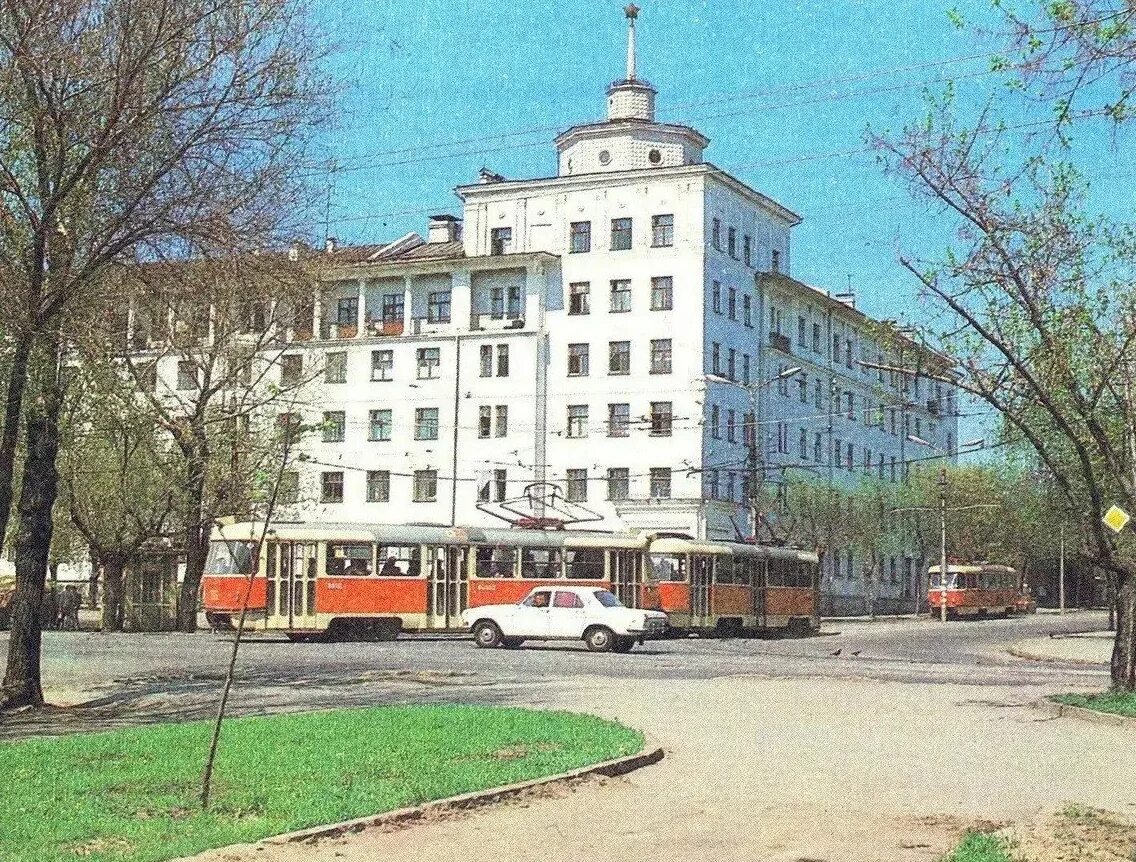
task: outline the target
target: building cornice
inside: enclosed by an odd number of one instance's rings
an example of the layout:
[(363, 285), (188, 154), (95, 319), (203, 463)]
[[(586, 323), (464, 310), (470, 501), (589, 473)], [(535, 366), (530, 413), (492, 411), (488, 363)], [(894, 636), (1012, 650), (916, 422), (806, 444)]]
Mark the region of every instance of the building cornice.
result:
[(397, 277), (460, 272), (512, 270), (557, 262), (560, 256), (547, 252), (538, 251), (495, 255), (462, 256), (406, 261), (363, 261), (346, 264), (329, 264), (319, 271), (319, 281), (325, 282), (363, 278)]

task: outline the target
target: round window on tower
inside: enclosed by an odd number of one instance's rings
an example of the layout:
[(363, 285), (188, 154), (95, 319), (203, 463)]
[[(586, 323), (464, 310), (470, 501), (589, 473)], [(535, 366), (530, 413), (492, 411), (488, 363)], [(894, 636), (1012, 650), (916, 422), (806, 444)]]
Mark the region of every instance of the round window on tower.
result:
[(605, 149), (600, 151), (598, 155), (598, 160), (601, 165), (608, 165), (611, 161), (611, 155), (609, 151)]
[(661, 152), (657, 149), (651, 149), (648, 154), (648, 160), (653, 165), (658, 165), (662, 160)]

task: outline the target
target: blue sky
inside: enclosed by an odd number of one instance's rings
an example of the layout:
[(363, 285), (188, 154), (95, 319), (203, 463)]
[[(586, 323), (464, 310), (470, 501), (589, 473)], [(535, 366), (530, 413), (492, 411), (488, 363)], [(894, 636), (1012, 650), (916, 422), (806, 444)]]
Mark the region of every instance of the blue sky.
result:
[[(946, 77), (957, 78), (962, 96), (977, 103), (996, 85), (983, 54), (998, 48), (997, 34), (984, 40), (953, 28), (946, 12), (953, 5), (972, 23), (997, 26), (986, 0), (806, 0), (769, 5), (737, 0), (639, 0), (639, 73), (659, 88), (658, 119), (693, 125), (712, 139), (706, 158), (803, 215), (805, 222), (793, 234), (793, 274), (806, 282), (839, 292), (852, 285), (860, 308), (877, 317), (921, 318), (914, 283), (895, 261), (898, 248), (934, 252), (948, 241), (942, 222), (883, 173), (873, 153), (863, 152), (865, 128), (895, 129), (919, 114), (923, 87), (941, 88)], [(424, 228), (428, 213), (459, 210), (451, 188), (473, 180), (482, 165), (510, 177), (548, 176), (556, 171), (551, 140), (564, 127), (602, 117), (606, 84), (623, 74), (626, 28), (620, 2), (593, 0), (522, 4), (461, 0), (383, 2), (329, 0), (315, 9), (319, 24), (338, 47), (330, 71), (345, 84), (339, 126), (326, 136), (324, 153), (341, 167), (330, 186), (330, 233), (345, 241), (379, 241)], [(1101, 138), (1085, 144), (1086, 163), (1106, 180), (1116, 176), (1116, 153)], [(1105, 205), (1123, 212), (1131, 207), (1131, 194), (1109, 183)]]

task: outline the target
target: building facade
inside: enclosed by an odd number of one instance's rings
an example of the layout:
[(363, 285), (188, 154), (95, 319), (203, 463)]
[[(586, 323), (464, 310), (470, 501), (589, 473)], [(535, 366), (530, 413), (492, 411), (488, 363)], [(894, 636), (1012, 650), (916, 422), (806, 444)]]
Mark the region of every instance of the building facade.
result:
[[(301, 440), (292, 516), (333, 521), (494, 525), (534, 482), (555, 484), (567, 510), (600, 529), (654, 529), (727, 540), (752, 534), (751, 482), (782, 481), (793, 469), (833, 486), (851, 484), (864, 475), (901, 482), (910, 456), (954, 451), (957, 436), (955, 394), (949, 387), (904, 372), (918, 347), (900, 333), (858, 312), (850, 302), (792, 278), (791, 232), (801, 217), (703, 158), (709, 139), (690, 127), (655, 120), (655, 87), (635, 74), (635, 18), (630, 19), (627, 75), (608, 86), (606, 120), (569, 129), (556, 138), (557, 176), (513, 180), (483, 170), (477, 182), (456, 188), (461, 214), (432, 217), (425, 238), (413, 233), (388, 244), (340, 248), (329, 240), (309, 327), (297, 327), (279, 363), (281, 375), (320, 369), (301, 409), (320, 431)], [(860, 612), (866, 587), (843, 549), (829, 549), (825, 587), (832, 612)], [(881, 611), (914, 599), (921, 561), (888, 560), (878, 589)]]

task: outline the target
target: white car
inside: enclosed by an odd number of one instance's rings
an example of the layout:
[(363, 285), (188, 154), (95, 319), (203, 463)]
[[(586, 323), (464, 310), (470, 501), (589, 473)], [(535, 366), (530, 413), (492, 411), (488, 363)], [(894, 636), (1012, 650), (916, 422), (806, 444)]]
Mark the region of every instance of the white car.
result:
[(519, 646), (524, 640), (583, 640), (590, 650), (600, 652), (608, 651), (627, 652), (638, 642), (663, 635), (667, 627), (667, 615), (658, 611), (626, 608), (609, 590), (593, 587), (569, 586), (543, 586), (534, 589), (525, 599), (515, 604), (490, 605), (468, 609), (462, 612), (463, 622), (471, 629), (476, 645), (483, 648)]

